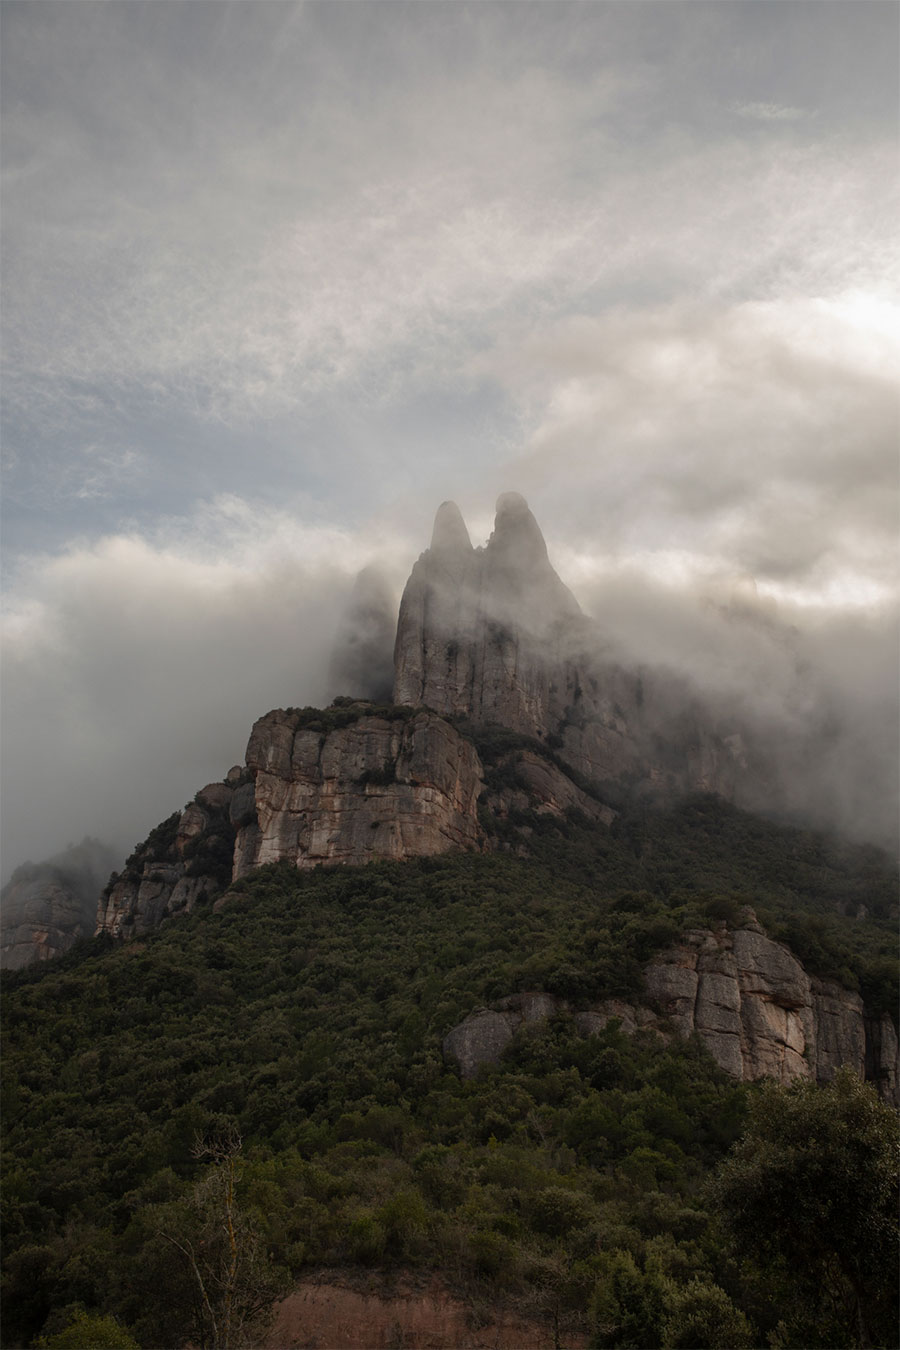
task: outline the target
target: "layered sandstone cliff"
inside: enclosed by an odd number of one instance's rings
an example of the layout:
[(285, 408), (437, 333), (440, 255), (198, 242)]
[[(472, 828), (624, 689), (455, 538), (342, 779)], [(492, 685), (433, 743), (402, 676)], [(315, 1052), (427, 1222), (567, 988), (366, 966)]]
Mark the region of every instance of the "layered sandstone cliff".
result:
[(615, 790), (642, 787), (666, 798), (701, 789), (731, 797), (744, 762), (744, 747), (734, 729), (716, 730), (687, 692), (673, 680), (625, 671), (605, 655), (600, 635), (552, 567), (540, 529), (521, 495), (509, 492), (499, 498), (494, 530), (485, 548), (474, 549), (456, 504), (446, 501), (437, 512), (431, 545), (415, 564), (401, 602), (394, 656), (396, 704), (428, 707), (440, 713), (503, 726), (544, 741), (581, 776)]
[[(742, 927), (689, 930), (678, 943), (651, 961), (644, 970), (647, 1005), (637, 1005), (619, 1000), (605, 1000), (573, 1013), (576, 1026), (586, 1036), (602, 1029), (611, 1018), (618, 1018), (627, 1034), (642, 1028), (687, 1037), (696, 1032), (722, 1070), (745, 1082), (768, 1077), (784, 1084), (801, 1077), (827, 1083), (843, 1065), (874, 1082), (885, 1099), (900, 1104), (900, 1050), (891, 1017), (866, 1018), (860, 997), (836, 983), (809, 976), (787, 947), (768, 938), (749, 911)], [(520, 1026), (572, 1010), (565, 1001), (542, 992), (510, 996), (491, 1009), (478, 1009), (444, 1038), (444, 1053), (468, 1077), (484, 1065), (495, 1065)]]

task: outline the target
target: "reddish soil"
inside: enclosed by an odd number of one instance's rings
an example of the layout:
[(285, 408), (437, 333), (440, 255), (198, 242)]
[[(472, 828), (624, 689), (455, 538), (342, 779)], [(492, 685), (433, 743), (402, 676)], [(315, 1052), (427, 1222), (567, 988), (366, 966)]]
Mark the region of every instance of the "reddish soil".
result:
[[(553, 1326), (498, 1306), (488, 1307), (465, 1302), (451, 1294), (436, 1276), (428, 1284), (416, 1286), (410, 1280), (399, 1280), (388, 1290), (374, 1278), (370, 1287), (342, 1282), (335, 1274), (309, 1277), (276, 1306), (274, 1322), (263, 1344), (263, 1350), (555, 1350)], [(560, 1332), (560, 1350), (582, 1350), (587, 1344), (587, 1336)]]

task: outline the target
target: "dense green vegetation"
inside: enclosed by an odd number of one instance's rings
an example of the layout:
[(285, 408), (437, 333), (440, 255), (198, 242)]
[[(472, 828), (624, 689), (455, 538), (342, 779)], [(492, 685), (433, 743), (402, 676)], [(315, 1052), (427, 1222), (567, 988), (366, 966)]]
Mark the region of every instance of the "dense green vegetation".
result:
[(746, 1134), (718, 1174), (713, 1192), (738, 1249), (760, 1265), (786, 1312), (773, 1343), (777, 1345), (891, 1345), (896, 1337), (898, 1292), (897, 1157), (900, 1136), (896, 1115), (883, 1109), (846, 1068), (824, 1089), (800, 1082), (783, 1092), (767, 1084), (750, 1104), (750, 1124)]
[[(248, 1276), (234, 1300), (250, 1316), (249, 1288), (270, 1295), (313, 1266), (435, 1267), (477, 1304), (501, 1297), (519, 1301), (562, 1328), (581, 1325), (599, 1346), (766, 1345), (848, 1345), (829, 1324), (818, 1342), (790, 1340), (799, 1297), (727, 1245), (708, 1180), (745, 1128), (750, 1090), (723, 1076), (700, 1045), (626, 1036), (615, 1026), (584, 1040), (566, 1016), (519, 1034), (500, 1067), (466, 1083), (441, 1060), (441, 1038), (471, 1010), (516, 990), (545, 989), (577, 1003), (611, 995), (640, 996), (642, 963), (686, 926), (732, 916), (752, 902), (772, 926), (807, 934), (814, 964), (885, 999), (893, 944), (890, 871), (875, 855), (837, 850), (812, 836), (767, 825), (710, 799), (699, 799), (669, 814), (621, 818), (612, 830), (538, 818), (506, 824), (511, 849), (528, 839), (531, 858), (504, 853), (302, 873), (285, 864), (264, 868), (238, 883), (219, 913), (206, 908), (125, 946), (87, 942), (60, 960), (6, 978), (4, 996), (4, 1345), (74, 1344), (85, 1318), (114, 1318), (143, 1346), (219, 1345), (186, 1252), (204, 1250), (213, 1261), (221, 1141), (242, 1137), (235, 1200)], [(844, 918), (864, 898), (867, 920)]]

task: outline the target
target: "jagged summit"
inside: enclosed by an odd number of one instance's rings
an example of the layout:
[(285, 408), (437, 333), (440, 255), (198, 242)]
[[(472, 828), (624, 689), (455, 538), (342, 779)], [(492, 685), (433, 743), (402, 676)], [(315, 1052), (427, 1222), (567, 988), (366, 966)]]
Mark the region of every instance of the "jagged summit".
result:
[(484, 605), (499, 621), (513, 624), (532, 634), (545, 633), (556, 625), (580, 619), (580, 607), (551, 564), (543, 534), (525, 499), (517, 492), (507, 492), (498, 497), (494, 530), (485, 549), (482, 591)]
[(674, 682), (623, 670), (604, 657), (602, 637), (553, 568), (540, 527), (522, 495), (508, 491), (499, 496), (494, 529), (485, 547), (473, 550), (462, 517), (454, 503), (443, 503), (436, 517), (433, 544), (415, 563), (401, 602), (394, 653), (394, 702), (494, 724), (546, 741), (574, 770), (597, 783), (641, 785), (662, 796), (707, 789), (732, 797), (743, 750), (738, 740), (723, 741), (685, 690), (676, 689)]
[(360, 571), (355, 581), (348, 605), (337, 630), (329, 668), (329, 679), (332, 690), (354, 697), (366, 696), (382, 701), (390, 698), (393, 679), (392, 648), (395, 625), (395, 599), (382, 573), (375, 566), (367, 566)]
[(499, 497), (494, 529), (485, 547), (473, 550), (461, 515), (454, 503), (445, 502), (437, 512), (432, 545), (416, 562), (401, 601), (394, 658), (396, 703), (429, 707), (446, 714), (461, 714), (541, 735), (548, 730), (549, 669), (564, 659), (564, 649), (572, 644), (582, 611), (552, 567), (543, 535), (523, 496), (510, 491)]
[(466, 555), (472, 552), (472, 546), (469, 534), (459, 507), (452, 501), (444, 501), (436, 512), (430, 548), (431, 552), (443, 555)]
[(536, 565), (549, 560), (546, 544), (539, 526), (525, 499), (518, 492), (505, 492), (499, 496), (496, 504), (495, 527), (487, 546), (498, 556), (505, 556), (510, 564), (529, 570)]

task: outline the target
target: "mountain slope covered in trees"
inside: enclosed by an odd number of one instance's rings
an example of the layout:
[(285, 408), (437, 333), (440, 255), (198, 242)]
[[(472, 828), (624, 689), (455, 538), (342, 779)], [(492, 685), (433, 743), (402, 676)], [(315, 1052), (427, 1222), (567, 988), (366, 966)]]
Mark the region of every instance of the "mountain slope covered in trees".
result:
[[(644, 1034), (629, 1039), (615, 1023), (585, 1039), (566, 1015), (519, 1033), (498, 1068), (465, 1082), (442, 1060), (441, 1039), (467, 1013), (515, 990), (546, 989), (578, 1005), (593, 996), (641, 998), (642, 964), (686, 927), (721, 919), (749, 900), (773, 932), (803, 946), (810, 969), (859, 987), (870, 1007), (896, 1008), (892, 871), (881, 856), (760, 821), (712, 798), (697, 798), (671, 811), (621, 816), (611, 829), (543, 818), (506, 824), (511, 850), (527, 838), (531, 856), (499, 852), (305, 872), (277, 863), (237, 882), (224, 900), (121, 946), (97, 938), (55, 962), (8, 977), (5, 983), (5, 1345), (26, 1345), (71, 1318), (74, 1305), (115, 1318), (146, 1347), (225, 1344), (198, 1290), (215, 1284), (223, 1166), (230, 1156), (241, 1262), (231, 1290), (232, 1344), (240, 1344), (239, 1325), (311, 1268), (436, 1269), (468, 1299), (511, 1299), (560, 1329), (609, 1345), (862, 1345), (856, 1309), (862, 1293), (870, 1310), (869, 1342), (886, 1345), (891, 1299), (881, 1274), (858, 1294), (838, 1263), (827, 1319), (819, 1326), (802, 1283), (741, 1262), (725, 1237), (710, 1180), (743, 1130), (759, 1090), (724, 1076), (699, 1043)], [(211, 1262), (204, 1287), (189, 1253)]]

